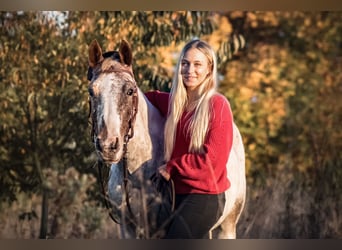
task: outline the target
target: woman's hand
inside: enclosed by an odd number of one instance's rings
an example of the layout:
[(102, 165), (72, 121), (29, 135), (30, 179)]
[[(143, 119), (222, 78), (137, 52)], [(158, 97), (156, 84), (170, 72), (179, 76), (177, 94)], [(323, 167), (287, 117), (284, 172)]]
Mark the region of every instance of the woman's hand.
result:
[(152, 183), (152, 184), (156, 190), (158, 192), (164, 195), (168, 192), (167, 190), (169, 189), (170, 185), (169, 186), (170, 175), (167, 171), (166, 168), (166, 164), (164, 164), (157, 168), (156, 172), (151, 175), (150, 179)]
[(158, 170), (159, 174), (167, 181), (171, 180), (170, 179), (170, 175), (166, 169), (166, 164), (162, 165), (158, 168)]

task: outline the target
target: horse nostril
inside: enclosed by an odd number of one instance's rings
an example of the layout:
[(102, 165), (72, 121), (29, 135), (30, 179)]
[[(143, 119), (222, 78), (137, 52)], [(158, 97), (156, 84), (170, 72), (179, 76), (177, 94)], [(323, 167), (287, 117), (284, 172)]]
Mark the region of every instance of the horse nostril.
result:
[(110, 150), (113, 151), (114, 151), (118, 148), (119, 144), (119, 142), (118, 138), (114, 138), (116, 139), (112, 142), (111, 142), (110, 146)]

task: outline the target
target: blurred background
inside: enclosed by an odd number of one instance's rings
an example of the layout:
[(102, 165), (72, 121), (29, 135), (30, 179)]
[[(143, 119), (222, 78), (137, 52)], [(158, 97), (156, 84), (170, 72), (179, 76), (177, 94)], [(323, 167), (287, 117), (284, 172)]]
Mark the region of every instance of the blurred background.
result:
[(88, 123), (88, 94), (87, 90), (88, 46), (93, 39), (97, 39), (105, 50), (116, 50), (123, 37), (131, 44), (134, 55), (134, 73), (139, 86), (144, 91), (152, 89), (169, 90), (175, 64), (182, 47), (187, 41), (196, 37), (209, 42), (218, 54), (220, 84), (219, 91), (227, 97), (231, 104), (235, 121), (242, 134), (246, 152), (247, 202), (238, 226), (237, 237), (246, 239), (313, 238), (342, 238), (342, 129), (342, 12), (244, 12), (240, 11), (224, 12), (157, 11), (153, 12), (132, 11), (98, 12), (17, 12), (4, 12), (0, 13), (0, 239), (61, 238), (79, 238), (94, 239), (117, 238), (119, 228), (111, 220), (103, 206), (97, 182), (96, 156), (90, 138), (90, 127)]

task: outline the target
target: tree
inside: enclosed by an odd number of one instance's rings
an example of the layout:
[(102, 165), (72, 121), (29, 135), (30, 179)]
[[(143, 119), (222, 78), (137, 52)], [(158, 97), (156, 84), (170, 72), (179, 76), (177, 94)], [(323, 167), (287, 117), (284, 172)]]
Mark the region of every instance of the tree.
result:
[[(231, 101), (236, 121), (240, 128), (245, 141), (250, 202), (245, 215), (249, 222), (253, 221), (247, 234), (253, 237), (298, 238), (303, 237), (307, 238), (334, 237), (339, 236), (341, 218), (335, 212), (341, 209), (342, 202), (337, 193), (341, 193), (341, 158), (338, 153), (342, 147), (340, 140), (341, 134), (338, 125), (341, 118), (341, 106), (337, 98), (341, 93), (341, 24), (341, 15), (336, 12), (227, 12), (230, 21), (240, 27), (249, 44), (244, 57), (229, 63), (221, 89)], [(271, 206), (270, 202), (276, 200), (280, 202)], [(252, 218), (248, 216), (250, 210)], [(265, 216), (270, 223), (266, 223)]]

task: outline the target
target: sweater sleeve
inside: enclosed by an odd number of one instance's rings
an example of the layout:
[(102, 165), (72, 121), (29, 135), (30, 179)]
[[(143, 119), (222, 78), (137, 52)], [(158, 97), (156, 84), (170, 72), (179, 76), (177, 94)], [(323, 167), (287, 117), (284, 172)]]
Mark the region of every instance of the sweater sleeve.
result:
[(226, 166), (232, 145), (233, 135), (233, 116), (229, 104), (225, 98), (217, 95), (213, 102), (212, 111), (207, 135), (203, 146), (204, 150), (204, 153), (188, 153), (184, 154), (179, 157), (170, 160), (167, 164), (166, 169), (170, 173), (171, 177), (182, 178), (189, 186), (193, 185), (192, 183), (204, 182), (206, 186), (214, 185), (218, 182), (220, 178), (226, 178)]
[(162, 116), (166, 117), (168, 112), (169, 93), (165, 92), (162, 92), (158, 90), (154, 90), (156, 91), (149, 91), (145, 93), (145, 95), (147, 98), (152, 104), (154, 106), (159, 110), (162, 115)]

